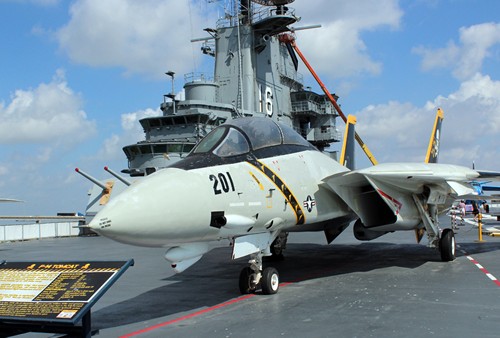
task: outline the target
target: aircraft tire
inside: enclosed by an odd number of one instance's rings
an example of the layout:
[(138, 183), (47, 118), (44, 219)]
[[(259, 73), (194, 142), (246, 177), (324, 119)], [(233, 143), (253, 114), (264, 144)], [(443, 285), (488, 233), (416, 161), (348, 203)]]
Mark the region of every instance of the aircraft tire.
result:
[(253, 270), (249, 267), (246, 267), (241, 270), (239, 278), (239, 287), (241, 294), (250, 294), (254, 292), (256, 288), (254, 284), (253, 286), (252, 279)]
[(261, 281), (262, 293), (266, 295), (274, 294), (278, 292), (279, 286), (279, 274), (276, 268), (272, 267), (268, 267), (263, 270), (262, 280)]
[(439, 248), (441, 256), (442, 261), (452, 261), (456, 258), (455, 254), (456, 248), (454, 233), (452, 229), (444, 229), (441, 236), (439, 243)]

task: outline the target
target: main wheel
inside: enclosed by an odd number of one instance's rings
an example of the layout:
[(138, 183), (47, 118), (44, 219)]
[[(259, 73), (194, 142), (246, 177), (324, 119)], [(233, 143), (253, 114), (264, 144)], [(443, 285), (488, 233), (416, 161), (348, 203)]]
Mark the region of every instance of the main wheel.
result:
[(249, 294), (254, 292), (256, 288), (256, 287), (253, 282), (253, 270), (249, 267), (245, 267), (241, 272), (239, 278), (239, 287), (241, 294)]
[(439, 243), (439, 248), (441, 256), (442, 261), (452, 261), (456, 258), (455, 254), (456, 246), (455, 240), (454, 233), (452, 229), (444, 229), (441, 235), (441, 237)]
[(277, 269), (276, 269), (272, 267), (268, 267), (263, 270), (262, 278), (261, 281), (262, 293), (268, 295), (277, 293), (279, 288), (279, 275)]

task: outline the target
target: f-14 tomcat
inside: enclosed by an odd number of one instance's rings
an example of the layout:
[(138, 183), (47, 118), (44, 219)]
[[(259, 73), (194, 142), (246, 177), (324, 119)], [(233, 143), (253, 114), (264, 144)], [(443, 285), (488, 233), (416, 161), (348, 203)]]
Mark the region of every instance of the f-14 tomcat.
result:
[(452, 229), (441, 230), (438, 225), (438, 214), (448, 208), (457, 197), (472, 192), (469, 182), (481, 176), (479, 172), (465, 167), (432, 163), (406, 163), (382, 164), (360, 170), (351, 170), (317, 150), (291, 128), (270, 119), (253, 117), (235, 119), (216, 128), (203, 139), (186, 158), (133, 184), (112, 200), (98, 213), (89, 226), (98, 233), (120, 242), (142, 246), (168, 248), (165, 257), (177, 272), (181, 272), (196, 262), (216, 244), (228, 239), (232, 245), (232, 260), (250, 255), (249, 266), (242, 269), (239, 280), (240, 291), (245, 294), (254, 292), (260, 287), (264, 294), (277, 293), (279, 286), (279, 273), (274, 267), (263, 267), (263, 256), (280, 255), (285, 245), (287, 232), (323, 231), (329, 244), (354, 220), (354, 235), (361, 240), (370, 240), (389, 232), (400, 230), (415, 230), (421, 237), (427, 231), (430, 247), (438, 248), (444, 261), (455, 260), (455, 241)]

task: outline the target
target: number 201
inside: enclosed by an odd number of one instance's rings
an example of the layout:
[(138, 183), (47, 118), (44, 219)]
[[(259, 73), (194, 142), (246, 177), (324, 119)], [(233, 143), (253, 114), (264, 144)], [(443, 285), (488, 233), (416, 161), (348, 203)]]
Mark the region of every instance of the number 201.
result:
[(226, 174), (220, 172), (217, 176), (213, 174), (209, 175), (210, 182), (211, 181), (213, 181), (213, 190), (215, 195), (221, 194), (222, 192), (227, 193), (230, 191), (235, 191), (234, 185), (233, 181), (229, 172), (226, 172)]

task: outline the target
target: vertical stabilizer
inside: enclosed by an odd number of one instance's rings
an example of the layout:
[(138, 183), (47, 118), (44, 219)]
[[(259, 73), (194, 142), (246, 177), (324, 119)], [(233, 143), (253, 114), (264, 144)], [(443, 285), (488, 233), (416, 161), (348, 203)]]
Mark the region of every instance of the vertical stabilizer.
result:
[(438, 107), (435, 120), (433, 128), (429, 142), (427, 153), (425, 159), (425, 163), (437, 163), (438, 159), (440, 140), (441, 127), (444, 116), (442, 109)]
[(355, 168), (354, 150), (355, 144), (355, 125), (357, 121), (355, 115), (348, 115), (343, 141), (340, 159), (339, 163), (353, 171)]

